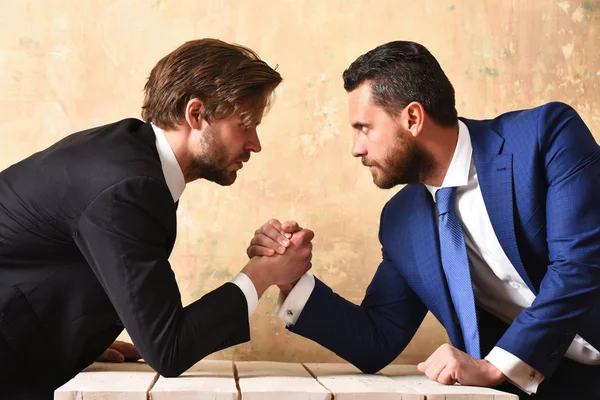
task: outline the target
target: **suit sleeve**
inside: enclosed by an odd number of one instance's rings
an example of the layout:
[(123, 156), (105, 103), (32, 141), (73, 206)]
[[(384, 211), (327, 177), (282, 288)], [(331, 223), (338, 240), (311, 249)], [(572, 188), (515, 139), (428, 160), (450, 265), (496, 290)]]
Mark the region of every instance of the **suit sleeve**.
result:
[[(315, 278), (315, 286), (295, 325), (288, 327), (291, 331), (306, 337), (322, 345), (354, 365), (362, 371), (368, 373), (375, 373), (393, 361), (404, 349), (410, 341), (426, 315), (427, 309), (402, 276), (394, 262), (387, 257), (384, 248), (383, 259), (367, 289), (365, 297), (360, 306), (352, 303), (333, 292), (329, 287), (319, 280)], [(380, 240), (383, 231), (383, 225), (380, 229)], [(384, 219), (385, 207), (382, 216), (382, 226)]]
[(74, 236), (76, 243), (108, 295), (120, 318), (140, 353), (147, 363), (163, 376), (177, 376), (207, 355), (215, 351), (249, 340), (248, 309), (244, 295), (234, 283), (227, 283), (186, 307), (182, 306), (180, 293), (165, 250), (168, 239), (167, 223), (164, 216), (174, 212), (172, 199), (164, 183), (148, 177), (138, 177), (125, 180), (107, 189), (96, 198), (81, 215)]
[(497, 345), (519, 358), (543, 374), (546, 378), (550, 377), (558, 365), (576, 334), (587, 324), (591, 323), (590, 316), (600, 300), (600, 191), (597, 186), (600, 181), (600, 155), (597, 143), (577, 113), (567, 105), (555, 103), (542, 108), (539, 116), (538, 135), (539, 150), (544, 164), (547, 189), (546, 206), (546, 225), (549, 263), (535, 301), (516, 318)]

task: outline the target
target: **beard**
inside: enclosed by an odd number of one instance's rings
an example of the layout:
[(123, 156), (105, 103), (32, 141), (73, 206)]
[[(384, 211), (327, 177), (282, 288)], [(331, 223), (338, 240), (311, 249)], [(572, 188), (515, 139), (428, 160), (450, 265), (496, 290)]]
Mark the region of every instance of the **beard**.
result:
[(419, 144), (413, 137), (399, 130), (396, 135), (398, 140), (395, 146), (388, 151), (381, 161), (370, 160), (363, 156), (362, 161), (363, 165), (376, 168), (370, 172), (372, 172), (374, 183), (380, 188), (385, 189), (389, 189), (401, 184), (411, 184), (424, 181), (430, 174), (434, 167), (435, 162), (432, 156), (424, 149)]
[(237, 161), (247, 161), (250, 156), (250, 152), (245, 152), (237, 157), (231, 157), (228, 147), (217, 139), (217, 129), (209, 127), (206, 131), (201, 144), (201, 152), (195, 156), (186, 176), (190, 176), (194, 179), (205, 179), (223, 186), (228, 186), (234, 183), (237, 177), (237, 171), (228, 171), (227, 168)]

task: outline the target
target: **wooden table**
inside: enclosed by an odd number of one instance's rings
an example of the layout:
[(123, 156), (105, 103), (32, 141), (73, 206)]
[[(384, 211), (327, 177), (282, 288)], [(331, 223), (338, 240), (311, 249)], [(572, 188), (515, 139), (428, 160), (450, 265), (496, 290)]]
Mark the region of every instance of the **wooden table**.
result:
[(446, 386), (433, 382), (418, 372), (415, 366), (391, 365), (375, 375), (363, 374), (350, 364), (335, 364), (260, 362), (240, 362), (203, 360), (177, 378), (165, 378), (160, 376), (144, 363), (127, 363), (121, 364), (95, 363), (55, 391), (54, 400), (240, 400), (364, 400), (371, 399), (430, 400), (518, 400), (517, 396), (491, 389), (456, 385)]

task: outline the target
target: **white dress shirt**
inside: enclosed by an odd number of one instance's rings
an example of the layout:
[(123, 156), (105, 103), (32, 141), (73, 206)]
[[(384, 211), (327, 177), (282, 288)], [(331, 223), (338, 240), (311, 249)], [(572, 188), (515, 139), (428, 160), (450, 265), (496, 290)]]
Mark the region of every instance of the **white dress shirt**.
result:
[[(501, 246), (494, 231), (482, 196), (472, 155), (472, 146), (468, 129), (463, 122), (459, 120), (459, 132), (457, 145), (451, 162), (441, 187), (457, 187), (455, 205), (455, 210), (463, 230), (469, 259), (475, 300), (478, 306), (507, 323), (512, 323), (522, 310), (530, 306), (535, 298), (534, 294), (525, 283), (509, 260)], [(528, 394), (535, 393), (544, 376), (514, 355), (496, 346), (485, 358), (507, 376), (510, 381)], [(276, 312), (289, 325), (294, 325), (314, 288), (314, 277), (306, 273), (286, 298), (280, 294)], [(600, 353), (577, 335), (564, 356), (581, 363), (600, 366)], [(435, 203), (435, 193), (441, 188), (427, 185)]]
[[(186, 185), (183, 173), (180, 167), (175, 155), (162, 130), (153, 124), (152, 125), (156, 138), (156, 145), (164, 177), (174, 202), (178, 201), (182, 194)], [(258, 302), (258, 297), (257, 292), (250, 278), (245, 274), (241, 272), (230, 281), (242, 290), (247, 302), (249, 316), (253, 313), (257, 306)]]

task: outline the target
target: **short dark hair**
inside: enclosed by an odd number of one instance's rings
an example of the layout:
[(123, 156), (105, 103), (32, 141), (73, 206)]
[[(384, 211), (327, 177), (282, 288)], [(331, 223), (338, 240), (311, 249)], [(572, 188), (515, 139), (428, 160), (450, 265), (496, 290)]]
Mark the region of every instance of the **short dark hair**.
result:
[(435, 58), (423, 45), (408, 41), (394, 41), (379, 46), (357, 58), (343, 73), (344, 87), (347, 92), (353, 91), (365, 82), (370, 82), (372, 94), (375, 104), (384, 108), (388, 114), (395, 115), (411, 102), (415, 101), (420, 103), (428, 115), (437, 123), (444, 126), (457, 126), (457, 112), (455, 106), (455, 93), (452, 85)]
[(255, 52), (248, 48), (214, 39), (205, 39), (188, 41), (160, 60), (152, 70), (144, 89), (145, 95), (142, 111), (142, 118), (148, 122), (152, 122), (162, 129), (171, 129), (183, 122), (185, 106), (191, 99), (198, 98), (203, 102), (202, 117), (209, 122), (228, 117), (241, 110), (244, 123), (254, 124), (269, 103), (271, 94), (282, 80), (280, 74), (261, 60)]

